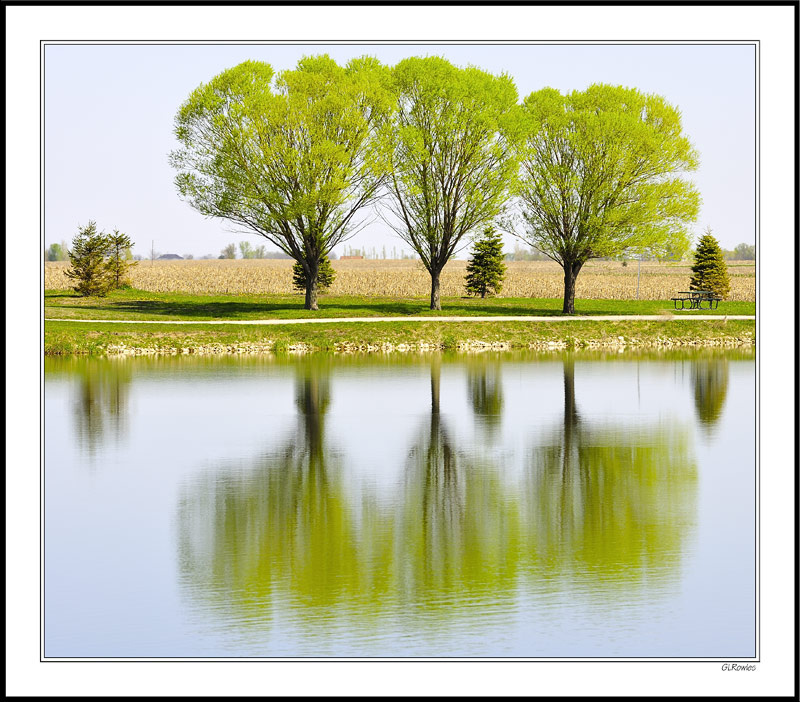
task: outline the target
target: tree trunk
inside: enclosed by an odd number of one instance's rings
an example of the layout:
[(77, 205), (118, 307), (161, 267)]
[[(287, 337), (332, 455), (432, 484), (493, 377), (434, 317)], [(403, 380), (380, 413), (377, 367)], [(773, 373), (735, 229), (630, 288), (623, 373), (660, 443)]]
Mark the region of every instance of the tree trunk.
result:
[(318, 310), (317, 298), (318, 294), (318, 272), (319, 264), (313, 265), (304, 263), (303, 265), (305, 270), (306, 278), (305, 309), (310, 310)]
[(582, 266), (582, 262), (566, 262), (562, 265), (564, 272), (564, 298), (562, 312), (564, 314), (574, 314), (574, 306), (575, 282), (578, 274)]
[(561, 472), (562, 484), (562, 493), (566, 495), (567, 481), (567, 472), (574, 463), (575, 459), (575, 453), (580, 446), (577, 437), (580, 417), (578, 413), (575, 399), (574, 376), (574, 358), (571, 353), (563, 357), (564, 393), (564, 437)]
[(575, 397), (574, 378), (574, 358), (571, 353), (563, 357), (563, 374), (564, 396), (564, 422), (565, 432), (571, 433), (577, 426), (579, 418)]
[(433, 416), (438, 417), (440, 410), (440, 389), (441, 367), (441, 357), (437, 355), (432, 358), (431, 365), (431, 412)]
[(431, 287), (430, 310), (441, 310), (440, 281), (440, 270), (433, 269), (431, 271)]

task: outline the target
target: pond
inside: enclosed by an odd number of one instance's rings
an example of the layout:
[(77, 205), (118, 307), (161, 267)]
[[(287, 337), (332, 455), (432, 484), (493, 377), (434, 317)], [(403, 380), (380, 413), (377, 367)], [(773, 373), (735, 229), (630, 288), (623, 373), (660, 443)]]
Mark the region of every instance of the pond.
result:
[(754, 350), (688, 352), (318, 356), (46, 359), (44, 449), (44, 657), (337, 657), (734, 658), (756, 656), (755, 557), (756, 470)]

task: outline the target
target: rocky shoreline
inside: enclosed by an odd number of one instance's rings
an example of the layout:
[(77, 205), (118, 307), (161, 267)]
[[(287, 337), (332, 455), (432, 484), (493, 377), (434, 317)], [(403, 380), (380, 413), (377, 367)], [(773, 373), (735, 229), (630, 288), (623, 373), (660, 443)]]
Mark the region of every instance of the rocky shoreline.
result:
[[(484, 351), (506, 351), (523, 349), (536, 350), (582, 350), (668, 349), (722, 347), (726, 348), (749, 347), (756, 345), (752, 333), (746, 332), (739, 336), (726, 336), (711, 338), (681, 338), (659, 337), (642, 339), (621, 336), (598, 339), (577, 339), (573, 338), (533, 342), (523, 345), (497, 341), (465, 340), (455, 342), (367, 343), (343, 342), (334, 344), (332, 348), (322, 350), (331, 353), (392, 353), (429, 352), (450, 350), (467, 352)], [(176, 347), (163, 346), (155, 347), (132, 346), (123, 344), (110, 344), (105, 349), (105, 356), (203, 355), (247, 355), (282, 352), (300, 354), (321, 351), (312, 345), (303, 343), (277, 345), (274, 341), (200, 344)]]

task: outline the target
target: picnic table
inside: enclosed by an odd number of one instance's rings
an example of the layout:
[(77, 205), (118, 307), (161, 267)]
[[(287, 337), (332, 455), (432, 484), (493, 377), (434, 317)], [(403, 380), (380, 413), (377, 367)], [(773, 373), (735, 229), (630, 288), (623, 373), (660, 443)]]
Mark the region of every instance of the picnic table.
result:
[[(708, 303), (707, 309), (714, 309), (718, 308), (718, 303), (722, 298), (713, 291), (705, 290), (691, 290), (689, 291), (679, 291), (676, 297), (671, 298), (676, 309), (703, 309), (703, 301)], [(681, 303), (679, 308), (677, 304)], [(687, 307), (686, 303), (689, 303)]]

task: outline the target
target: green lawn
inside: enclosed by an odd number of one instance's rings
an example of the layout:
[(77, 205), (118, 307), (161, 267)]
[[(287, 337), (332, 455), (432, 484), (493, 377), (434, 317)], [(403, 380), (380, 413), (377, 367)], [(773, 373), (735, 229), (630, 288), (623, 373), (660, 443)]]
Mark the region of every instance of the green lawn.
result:
[[(230, 320), (318, 318), (392, 316), (439, 316), (524, 315), (561, 316), (562, 301), (558, 299), (504, 298), (443, 298), (441, 311), (430, 311), (428, 298), (382, 298), (347, 296), (336, 297), (320, 296), (318, 312), (303, 310), (303, 295), (283, 296), (269, 295), (193, 295), (182, 293), (157, 293), (128, 289), (113, 292), (106, 298), (83, 298), (69, 291), (45, 291), (45, 317), (55, 319), (182, 320)], [(576, 316), (586, 315), (657, 314), (668, 310), (677, 315), (690, 317), (698, 312), (674, 310), (670, 300), (575, 300)], [(755, 302), (721, 302), (718, 310), (703, 310), (702, 314), (736, 315), (755, 314)]]

